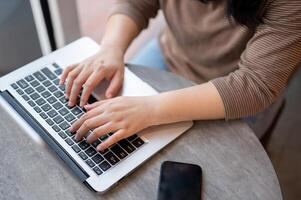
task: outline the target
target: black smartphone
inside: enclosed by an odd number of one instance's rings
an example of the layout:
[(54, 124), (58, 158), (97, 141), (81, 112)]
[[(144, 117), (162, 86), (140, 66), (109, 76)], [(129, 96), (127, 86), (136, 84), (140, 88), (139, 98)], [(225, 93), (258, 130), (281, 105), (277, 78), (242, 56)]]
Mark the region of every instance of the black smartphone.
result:
[(192, 164), (182, 163), (169, 161), (165, 161), (161, 166), (160, 180), (158, 189), (158, 193), (157, 200), (200, 200), (201, 198), (202, 170), (200, 166)]

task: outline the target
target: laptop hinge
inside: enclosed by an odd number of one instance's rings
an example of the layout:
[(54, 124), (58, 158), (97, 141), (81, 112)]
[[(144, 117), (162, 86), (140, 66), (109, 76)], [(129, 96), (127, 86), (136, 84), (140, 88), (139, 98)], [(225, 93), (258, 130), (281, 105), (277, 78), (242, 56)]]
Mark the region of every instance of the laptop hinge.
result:
[(15, 110), (43, 139), (58, 155), (72, 170), (75, 174), (75, 175), (79, 177), (82, 182), (86, 182), (85, 181), (89, 176), (73, 159), (53, 138), (30, 114), (29, 112), (25, 110), (23, 106), (8, 92), (7, 90), (3, 92), (0, 92), (0, 94)]

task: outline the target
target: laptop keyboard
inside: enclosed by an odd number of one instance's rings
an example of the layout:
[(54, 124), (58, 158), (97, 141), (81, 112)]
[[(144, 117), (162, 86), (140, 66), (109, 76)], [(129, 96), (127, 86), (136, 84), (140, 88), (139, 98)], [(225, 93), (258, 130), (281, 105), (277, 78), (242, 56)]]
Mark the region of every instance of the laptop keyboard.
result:
[[(144, 144), (143, 140), (135, 134), (127, 138), (120, 141), (116, 144), (102, 152), (97, 152), (96, 147), (114, 133), (109, 133), (102, 136), (91, 144), (91, 145), (87, 143), (85, 138), (78, 142), (75, 141), (74, 136), (68, 129), (72, 124), (84, 114), (84, 111), (77, 105), (72, 108), (68, 107), (68, 102), (64, 95), (65, 90), (65, 86), (59, 86), (59, 76), (62, 72), (62, 68), (54, 63), (53, 65), (55, 69), (52, 71), (46, 67), (12, 84), (11, 87), (36, 111), (52, 128), (73, 150), (81, 159), (85, 161), (88, 166), (98, 175), (100, 175), (127, 157)], [(89, 103), (96, 101), (91, 95)], [(90, 130), (87, 135), (91, 133)]]

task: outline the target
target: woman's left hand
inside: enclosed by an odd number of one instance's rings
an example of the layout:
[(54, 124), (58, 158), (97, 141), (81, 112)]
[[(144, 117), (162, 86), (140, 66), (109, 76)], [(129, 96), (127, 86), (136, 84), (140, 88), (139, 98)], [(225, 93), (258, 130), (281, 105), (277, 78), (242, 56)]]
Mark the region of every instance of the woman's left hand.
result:
[(104, 141), (104, 142), (97, 146), (98, 151), (104, 150), (120, 140), (130, 136), (152, 125), (154, 121), (155, 104), (154, 100), (155, 96), (149, 96), (147, 97), (118, 97), (97, 102), (93, 104), (88, 105), (84, 106), (87, 111), (82, 117), (71, 126), (70, 131), (72, 132), (76, 132), (75, 139), (80, 140), (86, 135), (88, 131), (92, 129), (94, 130), (87, 138), (87, 142), (91, 143), (103, 135), (114, 131), (114, 134)]

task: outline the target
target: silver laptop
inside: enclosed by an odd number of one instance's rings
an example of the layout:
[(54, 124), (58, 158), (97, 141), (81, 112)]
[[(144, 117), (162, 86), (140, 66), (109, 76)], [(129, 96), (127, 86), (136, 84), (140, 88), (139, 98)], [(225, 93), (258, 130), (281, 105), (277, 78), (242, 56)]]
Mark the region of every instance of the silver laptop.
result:
[[(99, 47), (94, 41), (88, 38), (82, 38), (72, 43), (65, 47), (20, 68), (0, 78), (0, 103), (24, 129), (24, 132), (30, 135), (37, 142), (43, 144), (47, 143), (70, 168), (82, 182), (94, 191), (102, 193), (106, 191), (149, 158), (192, 126), (192, 122), (186, 122), (154, 127), (149, 128), (128, 138), (124, 139), (103, 152), (97, 152), (94, 148), (112, 134), (110, 133), (100, 138), (91, 145), (85, 142), (85, 139), (79, 142), (74, 141), (72, 134), (68, 130), (71, 124), (79, 118), (84, 112), (81, 108), (77, 106), (70, 108), (67, 106), (67, 102), (64, 96), (64, 86), (59, 86), (58, 81), (63, 69), (70, 64), (78, 62), (92, 55), (98, 51)], [(158, 94), (155, 90), (126, 68), (124, 84), (120, 95), (129, 96), (141, 96)], [(106, 85), (105, 83), (101, 83), (90, 98), (89, 101), (91, 103), (101, 99)]]

